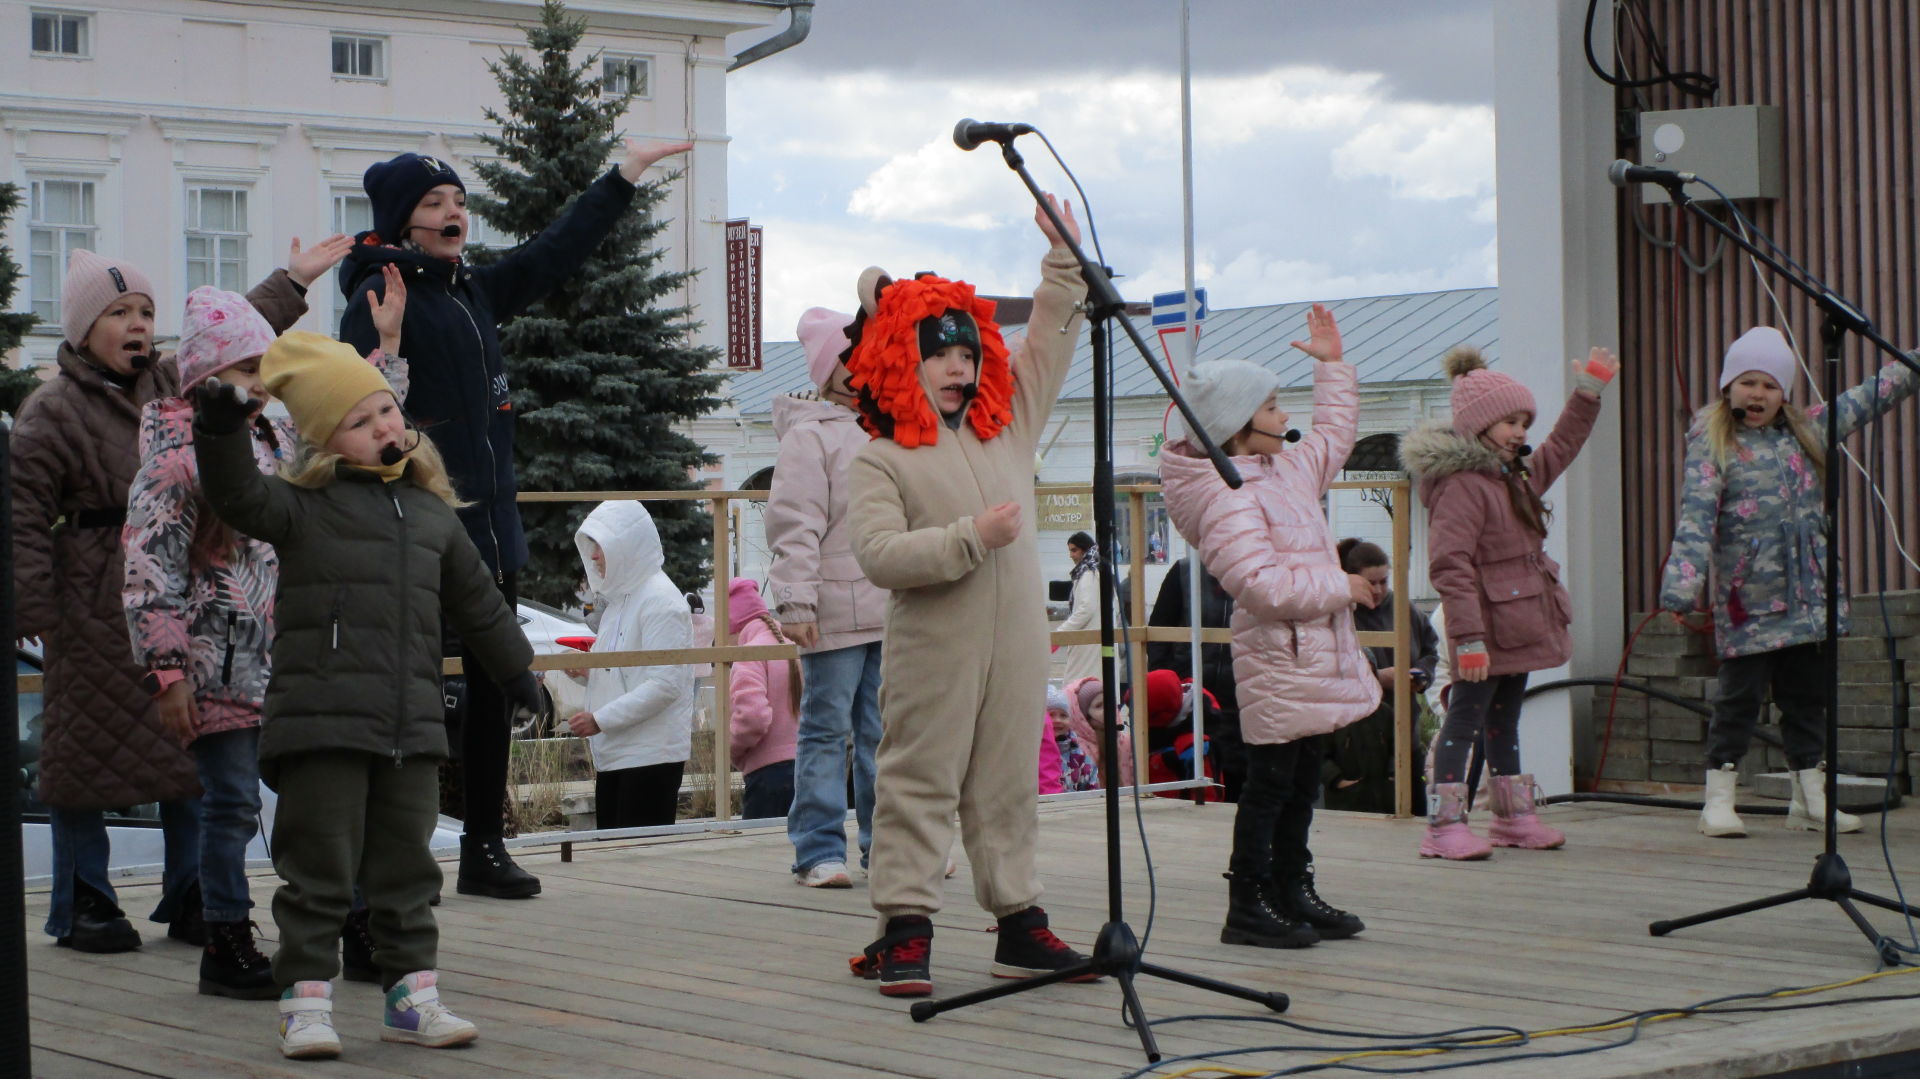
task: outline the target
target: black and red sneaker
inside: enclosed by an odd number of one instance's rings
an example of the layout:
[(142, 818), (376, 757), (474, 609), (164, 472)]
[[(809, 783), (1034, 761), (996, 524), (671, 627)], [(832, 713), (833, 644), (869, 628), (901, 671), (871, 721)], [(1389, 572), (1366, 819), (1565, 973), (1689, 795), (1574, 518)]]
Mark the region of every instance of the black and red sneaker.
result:
[[(1086, 962), (1086, 958), (1062, 941), (1050, 930), (1047, 915), (1041, 907), (1033, 906), (999, 919), (997, 944), (991, 974), (1003, 978), (1025, 978), (1051, 973), (1073, 965)], [(1065, 980), (1072, 982), (1094, 981), (1102, 976), (1097, 971), (1088, 972)]]
[(884, 934), (850, 962), (851, 972), (860, 977), (878, 980), (880, 994), (890, 996), (931, 996), (930, 953), (933, 928), (929, 917), (908, 915), (892, 917), (887, 921)]

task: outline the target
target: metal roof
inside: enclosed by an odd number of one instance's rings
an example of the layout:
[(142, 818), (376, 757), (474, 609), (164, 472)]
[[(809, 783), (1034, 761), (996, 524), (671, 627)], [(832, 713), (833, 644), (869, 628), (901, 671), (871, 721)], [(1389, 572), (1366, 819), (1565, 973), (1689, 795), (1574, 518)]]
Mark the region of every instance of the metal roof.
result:
[[(1468, 343), (1480, 347), (1491, 364), (1497, 364), (1499, 353), (1498, 288), (1490, 287), (1326, 301), (1340, 325), (1348, 360), (1357, 366), (1363, 385), (1441, 380), (1440, 358), (1453, 344)], [(1202, 327), (1199, 360), (1241, 359), (1277, 370), (1284, 387), (1304, 387), (1310, 384), (1313, 359), (1289, 345), (1296, 338), (1304, 339), (1310, 301), (1275, 305), (1212, 311)], [(743, 415), (769, 412), (774, 396), (813, 389), (798, 341), (765, 342), (764, 370), (730, 376), (725, 391)], [(1162, 394), (1156, 379), (1120, 331), (1115, 330), (1115, 392), (1118, 397), (1153, 397)], [(1083, 331), (1061, 399), (1086, 399), (1092, 392), (1092, 351), (1090, 335)], [(1156, 338), (1144, 317), (1133, 322), (1161, 361)], [(1023, 335), (1024, 327), (1003, 327), (1010, 346)]]

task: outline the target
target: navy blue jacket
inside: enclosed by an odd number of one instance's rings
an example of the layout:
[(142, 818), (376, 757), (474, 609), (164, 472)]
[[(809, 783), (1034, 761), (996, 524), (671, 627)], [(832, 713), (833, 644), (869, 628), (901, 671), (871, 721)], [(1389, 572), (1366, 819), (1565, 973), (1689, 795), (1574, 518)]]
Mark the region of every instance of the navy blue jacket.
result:
[(544, 296), (579, 268), (630, 205), (636, 189), (614, 169), (587, 188), (566, 212), (542, 232), (492, 265), (478, 267), (376, 242), (363, 232), (338, 274), (348, 301), (338, 336), (368, 354), (379, 344), (366, 292), (385, 295), (381, 267), (390, 262), (401, 268), (408, 290), (400, 353), (408, 361), (410, 386), (404, 408), (443, 455), (459, 496), (472, 504), (459, 511), (459, 517), (490, 570), (497, 574), (514, 573), (528, 562), (528, 549), (517, 505), (513, 457), (514, 412), (498, 334), (497, 320), (513, 317)]

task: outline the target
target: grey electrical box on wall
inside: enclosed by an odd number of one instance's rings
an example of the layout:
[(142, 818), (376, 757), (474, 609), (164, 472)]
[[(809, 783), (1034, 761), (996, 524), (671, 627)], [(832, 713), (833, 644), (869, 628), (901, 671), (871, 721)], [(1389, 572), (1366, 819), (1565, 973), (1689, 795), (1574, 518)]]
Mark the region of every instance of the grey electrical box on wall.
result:
[[(1639, 164), (1695, 174), (1716, 184), (1731, 199), (1777, 198), (1783, 193), (1783, 111), (1780, 106), (1745, 105), (1644, 112), (1639, 115)], [(1669, 202), (1669, 195), (1660, 184), (1639, 184), (1643, 203)], [(1697, 184), (1688, 187), (1687, 195), (1699, 201), (1718, 201), (1713, 191)]]

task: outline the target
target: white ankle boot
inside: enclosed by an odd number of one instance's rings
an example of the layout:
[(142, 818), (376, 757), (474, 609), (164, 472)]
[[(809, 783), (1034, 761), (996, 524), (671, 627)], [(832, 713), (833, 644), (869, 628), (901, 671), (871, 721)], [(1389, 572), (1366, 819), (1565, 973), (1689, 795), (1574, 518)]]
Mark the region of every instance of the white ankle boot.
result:
[(1737, 765), (1729, 763), (1706, 772), (1704, 801), (1698, 828), (1703, 835), (1710, 837), (1743, 837), (1747, 834), (1744, 825), (1735, 808), (1738, 774)]
[[(1813, 831), (1823, 831), (1826, 808), (1825, 786), (1826, 776), (1824, 765), (1793, 771), (1792, 797), (1785, 825), (1789, 829)], [(1860, 817), (1844, 812), (1835, 812), (1836, 833), (1850, 833), (1859, 831), (1863, 825)]]

